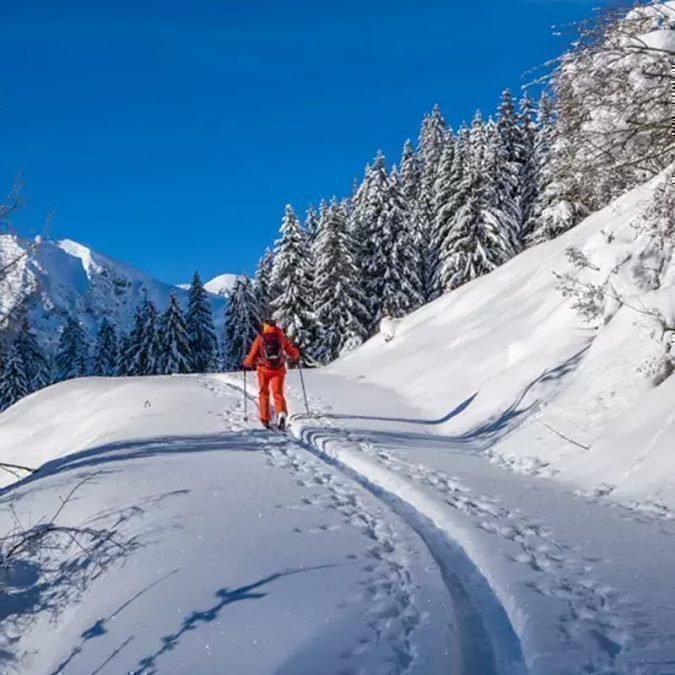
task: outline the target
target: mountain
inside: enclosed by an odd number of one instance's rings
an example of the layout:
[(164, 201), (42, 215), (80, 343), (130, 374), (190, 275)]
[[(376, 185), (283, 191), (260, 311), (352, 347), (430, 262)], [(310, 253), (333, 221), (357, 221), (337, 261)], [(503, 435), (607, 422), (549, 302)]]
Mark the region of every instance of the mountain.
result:
[(227, 297), (232, 290), (239, 275), (225, 273), (216, 277), (205, 283), (205, 289), (209, 292), (216, 295)]
[[(224, 273), (226, 274), (219, 275), (204, 283), (204, 288), (211, 294), (227, 298), (232, 290), (239, 275)], [(190, 285), (189, 283), (181, 283), (177, 285), (177, 287), (184, 290), (189, 289)]]
[[(184, 305), (186, 297), (185, 291), (156, 279), (130, 266), (108, 257), (72, 240), (44, 241), (37, 247), (34, 242), (11, 235), (0, 235), (0, 269), (10, 265), (6, 278), (0, 281), (0, 311), (4, 317), (26, 297), (29, 318), (40, 339), (50, 348), (58, 337), (58, 329), (69, 315), (77, 316), (90, 333), (95, 333), (102, 319), (106, 317), (125, 329), (130, 327), (136, 307), (146, 296), (161, 310), (167, 305), (170, 293), (176, 293)], [(222, 321), (223, 303), (219, 298), (212, 298), (217, 321)]]

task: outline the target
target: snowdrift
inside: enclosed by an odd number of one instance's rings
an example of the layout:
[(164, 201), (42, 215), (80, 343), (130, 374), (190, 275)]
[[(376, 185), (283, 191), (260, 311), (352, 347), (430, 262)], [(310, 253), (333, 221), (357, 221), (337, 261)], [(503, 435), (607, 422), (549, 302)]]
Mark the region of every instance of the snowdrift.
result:
[[(663, 175), (620, 198), (559, 239), (528, 250), (498, 270), (447, 295), (398, 322), (395, 337), (381, 334), (333, 365), (328, 371), (391, 389), (428, 419), (439, 434), (471, 440), (499, 462), (505, 462), (518, 471), (543, 474), (573, 483), (585, 492), (662, 505), (675, 506), (675, 385), (670, 379), (661, 384), (668, 370), (657, 314), (670, 326), (675, 326), (675, 264), (666, 259), (658, 280), (643, 282), (648, 236), (639, 227), (642, 217), (669, 176)], [(553, 274), (566, 275), (581, 288), (606, 285), (608, 289), (594, 321), (587, 323), (560, 290), (560, 278)], [(581, 252), (586, 262), (576, 266), (566, 252), (571, 246)], [(462, 414), (449, 414), (461, 405)]]

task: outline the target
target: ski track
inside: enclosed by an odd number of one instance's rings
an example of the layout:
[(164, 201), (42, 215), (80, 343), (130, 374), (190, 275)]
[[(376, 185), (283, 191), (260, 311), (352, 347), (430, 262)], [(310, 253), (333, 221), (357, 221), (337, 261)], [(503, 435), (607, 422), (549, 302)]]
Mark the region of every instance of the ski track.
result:
[[(414, 663), (416, 655), (412, 637), (421, 620), (421, 613), (414, 601), (414, 581), (406, 567), (408, 552), (406, 545), (383, 520), (380, 513), (373, 513), (358, 494), (363, 490), (359, 487), (355, 490), (335, 469), (306, 451), (291, 437), (275, 432), (271, 432), (259, 442), (270, 466), (291, 472), (297, 485), (308, 490), (309, 494), (298, 505), (276, 508), (291, 508), (301, 510), (322, 510), (338, 513), (344, 525), (356, 528), (367, 540), (366, 557), (362, 570), (366, 576), (363, 586), (363, 597), (367, 602), (370, 616), (367, 624), (372, 634), (361, 636), (356, 646), (340, 655), (346, 662), (368, 650), (372, 643), (387, 643), (395, 662), (382, 664), (382, 670), (374, 671), (368, 668), (368, 675), (405, 675)], [(247, 434), (252, 429), (236, 419), (243, 419), (243, 406), (240, 399), (225, 409), (211, 412), (219, 416), (228, 430)], [(201, 383), (218, 398), (226, 397), (224, 387), (242, 392), (235, 385), (204, 379)], [(318, 534), (337, 529), (340, 525), (323, 524), (306, 532)], [(340, 675), (351, 675), (362, 672), (345, 668)], [(350, 558), (357, 561), (357, 554), (350, 554)], [(296, 527), (295, 533), (304, 531)]]
[[(564, 603), (567, 609), (558, 618), (558, 632), (560, 640), (575, 646), (588, 645), (588, 649), (581, 649), (590, 659), (578, 671), (590, 674), (609, 673), (614, 675), (637, 672), (631, 667), (621, 667), (620, 658), (631, 642), (630, 606), (619, 598), (614, 589), (592, 576), (593, 560), (580, 558), (571, 548), (556, 541), (552, 532), (543, 525), (501, 505), (498, 497), (476, 494), (458, 478), (426, 466), (405, 461), (357, 434), (339, 428), (333, 421), (322, 416), (331, 410), (319, 397), (312, 396), (311, 404), (321, 425), (387, 469), (404, 477), (409, 481), (435, 493), (449, 507), (468, 519), (474, 527), (517, 546), (519, 550), (517, 554), (503, 553), (513, 564), (526, 566), (534, 579), (528, 584), (532, 590), (541, 595)], [(657, 509), (639, 509), (639, 516), (664, 517)], [(319, 447), (316, 452), (324, 453)]]

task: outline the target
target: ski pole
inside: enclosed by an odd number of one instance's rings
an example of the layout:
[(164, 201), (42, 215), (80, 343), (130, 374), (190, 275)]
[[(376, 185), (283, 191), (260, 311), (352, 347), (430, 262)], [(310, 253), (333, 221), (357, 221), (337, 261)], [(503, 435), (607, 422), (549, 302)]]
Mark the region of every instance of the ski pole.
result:
[(304, 401), (307, 415), (311, 415), (309, 408), (307, 395), (304, 378), (303, 371), (300, 360), (299, 359), (297, 364), (303, 392)]
[(244, 412), (244, 421), (247, 422), (248, 420), (248, 403), (247, 398), (248, 400), (247, 393), (247, 372), (245, 368), (242, 372), (243, 376), (243, 384)]

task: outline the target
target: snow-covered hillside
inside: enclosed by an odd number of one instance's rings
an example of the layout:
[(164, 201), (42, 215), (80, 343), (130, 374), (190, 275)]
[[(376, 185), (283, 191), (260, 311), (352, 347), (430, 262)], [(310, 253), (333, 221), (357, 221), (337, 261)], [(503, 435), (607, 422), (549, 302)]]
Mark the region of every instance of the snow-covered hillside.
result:
[[(0, 282), (0, 310), (3, 315), (9, 311), (23, 298), (30, 294), (28, 305), (31, 324), (44, 342), (49, 345), (58, 337), (58, 328), (69, 315), (76, 317), (91, 331), (95, 331), (104, 316), (125, 329), (130, 327), (135, 309), (146, 296), (161, 309), (165, 308), (172, 291), (185, 298), (184, 291), (157, 280), (129, 266), (109, 258), (71, 240), (45, 241), (34, 250), (31, 246), (32, 242), (3, 234), (0, 238), (0, 266), (5, 266), (18, 259), (18, 263), (11, 268), (6, 278)], [(214, 298), (214, 308), (218, 311), (222, 309), (222, 303)]]
[[(504, 461), (517, 470), (542, 474), (570, 481), (582, 489), (625, 499), (639, 499), (657, 509), (675, 506), (675, 406), (675, 384), (671, 379), (655, 388), (669, 370), (667, 351), (675, 320), (675, 261), (667, 247), (659, 258), (656, 244), (657, 228), (641, 229), (642, 215), (650, 206), (655, 189), (671, 179), (665, 174), (621, 198), (562, 237), (527, 251), (496, 271), (432, 303), (396, 324), (393, 337), (380, 335), (329, 369), (333, 373), (367, 381), (394, 390), (426, 417), (438, 421), (433, 427), (440, 433), (459, 439), (471, 438), (499, 461)], [(575, 298), (565, 298), (555, 274), (571, 276), (563, 285), (577, 284), (584, 295), (576, 301), (598, 304), (596, 321), (588, 323), (571, 307)], [(567, 249), (574, 246), (586, 259), (581, 268), (568, 258)], [(465, 402), (466, 408), (460, 416), (447, 414)]]

